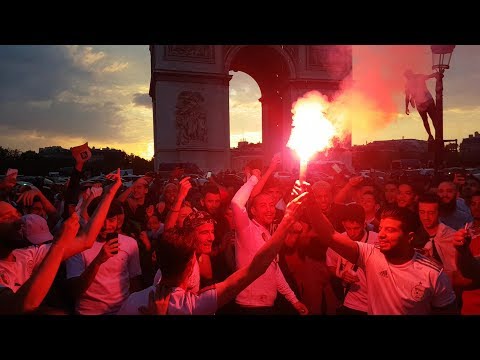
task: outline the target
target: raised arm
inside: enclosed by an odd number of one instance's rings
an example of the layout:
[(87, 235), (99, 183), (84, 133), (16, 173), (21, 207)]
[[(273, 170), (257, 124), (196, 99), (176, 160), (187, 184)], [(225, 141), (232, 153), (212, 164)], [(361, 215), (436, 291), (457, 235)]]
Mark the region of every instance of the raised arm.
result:
[(75, 160), (75, 165), (70, 176), (67, 187), (64, 194), (64, 212), (62, 216), (65, 220), (69, 216), (68, 209), (68, 204), (77, 204), (80, 191), (80, 181), (84, 164), (89, 160), (91, 156), (91, 152), (88, 146), (88, 143), (71, 148), (72, 154)]
[(233, 299), (244, 289), (265, 272), (268, 267), (275, 257), (282, 245), (289, 228), (300, 217), (302, 200), (309, 193), (303, 193), (288, 204), (285, 215), (271, 239), (260, 248), (249, 265), (243, 268), (238, 270), (221, 283), (216, 284), (217, 294), (217, 306), (221, 307)]
[(9, 289), (4, 289), (0, 291), (0, 314), (17, 314), (31, 312), (38, 308), (47, 294), (51, 286), (66, 252), (68, 252), (70, 245), (76, 241), (75, 237), (79, 228), (78, 215), (75, 213), (63, 223), (62, 231), (58, 239), (51, 245), (41, 245), (45, 247), (50, 246), (47, 254), (38, 268), (26, 282), (14, 293)]
[(47, 214), (51, 217), (57, 217), (57, 210), (53, 205), (45, 196), (39, 189), (32, 189), (21, 194), (18, 199), (16, 203), (23, 203), (24, 206), (32, 206), (34, 200), (37, 196), (44, 208)]
[(427, 80), (433, 78), (438, 78), (439, 74), (438, 72), (434, 72), (434, 73), (428, 75), (424, 75), (424, 80)]
[(107, 190), (105, 191), (102, 199), (83, 231), (77, 236), (77, 247), (72, 249), (65, 254), (65, 259), (73, 255), (91, 247), (95, 241), (103, 225), (112, 201), (114, 198), (115, 194), (120, 187), (122, 183), (120, 175), (120, 169), (117, 169), (117, 173), (108, 175), (114, 182), (112, 186)]
[(324, 244), (332, 249), (347, 260), (354, 264), (357, 262), (359, 255), (359, 251), (357, 243), (352, 241), (345, 235), (340, 234), (334, 230), (333, 226), (323, 213), (318, 205), (314, 201), (310, 201), (307, 205), (306, 212), (312, 226), (319, 238)]
[(254, 198), (257, 195), (261, 193), (265, 184), (280, 163), (281, 161), (281, 153), (276, 153), (273, 157), (269, 166), (269, 167), (265, 173), (258, 182), (253, 189), (251, 193), (250, 198)]
[(364, 179), (363, 176), (355, 176), (351, 178), (350, 178), (348, 182), (345, 185), (345, 186), (338, 191), (334, 198), (334, 202), (337, 203), (344, 204), (352, 188), (356, 187), (357, 186), (361, 183), (362, 183)]
[(174, 227), (176, 225), (180, 209), (188, 193), (192, 187), (190, 181), (190, 177), (184, 177), (179, 183), (179, 190), (175, 201), (172, 207), (168, 212), (165, 221), (165, 225), (164, 229), (167, 230)]
[(249, 179), (237, 192), (232, 199), (231, 204), (232, 211), (234, 216), (234, 220), (236, 228), (240, 231), (249, 225), (249, 219), (246, 207), (246, 204), (254, 187), (258, 182), (261, 177), (260, 170), (256, 169), (252, 171), (252, 175)]

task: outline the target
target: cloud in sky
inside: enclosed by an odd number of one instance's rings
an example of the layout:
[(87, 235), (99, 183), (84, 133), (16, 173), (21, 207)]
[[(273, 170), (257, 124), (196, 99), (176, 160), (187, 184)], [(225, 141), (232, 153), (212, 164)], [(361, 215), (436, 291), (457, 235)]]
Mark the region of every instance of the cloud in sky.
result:
[(133, 96), (132, 102), (137, 106), (142, 106), (147, 108), (151, 108), (152, 106), (152, 100), (149, 94), (147, 93), (135, 93)]
[[(124, 46), (122, 50), (128, 57), (111, 54), (119, 51), (118, 47), (76, 46), (0, 46), (0, 119), (2, 128), (1, 145), (24, 150), (53, 145), (61, 145), (67, 147), (77, 145), (75, 141), (89, 141), (91, 145), (117, 147), (128, 152), (141, 153), (151, 157), (153, 150), (148, 154), (148, 143), (152, 141), (153, 129), (151, 109), (139, 108), (134, 104), (146, 106), (146, 100), (143, 95), (148, 92), (149, 80), (149, 68), (131, 69), (131, 62), (142, 68), (144, 61), (133, 61), (132, 52), (138, 58), (148, 58), (148, 46)], [(29, 140), (21, 142), (20, 136)]]
[(252, 77), (245, 73), (240, 71), (236, 72), (231, 71), (230, 74), (234, 76), (230, 82), (230, 97), (229, 101), (230, 109), (230, 147), (236, 147), (239, 141), (246, 139), (250, 142), (256, 143), (262, 141), (261, 103), (257, 100), (262, 96), (258, 85)]

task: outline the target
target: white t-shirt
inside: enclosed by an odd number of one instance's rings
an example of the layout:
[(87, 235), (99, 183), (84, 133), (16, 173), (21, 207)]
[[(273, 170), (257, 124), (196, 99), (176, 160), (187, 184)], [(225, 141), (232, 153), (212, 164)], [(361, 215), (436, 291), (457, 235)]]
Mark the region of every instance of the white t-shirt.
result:
[[(368, 306), (367, 283), (364, 271), (360, 267), (355, 271), (360, 281), (351, 284), (350, 289), (345, 298), (343, 305), (351, 309), (352, 309), (364, 312), (368, 312)], [(332, 266), (336, 268), (336, 276), (341, 278), (343, 272), (353, 268), (354, 264), (349, 262), (329, 247), (326, 253), (326, 262), (327, 266)], [(373, 244), (377, 243), (378, 233), (369, 230), (367, 243)], [(366, 241), (367, 234), (366, 232), (360, 242), (365, 243)], [(344, 235), (348, 236), (345, 231)]]
[[(123, 302), (129, 295), (130, 279), (142, 274), (139, 259), (139, 252), (137, 242), (133, 238), (120, 234), (118, 235), (119, 244), (119, 252), (101, 265), (93, 281), (87, 290), (77, 299), (76, 312), (83, 315), (91, 315), (112, 314), (119, 310)], [(99, 253), (105, 243), (96, 241), (91, 248), (84, 251), (70, 258), (66, 261), (67, 279), (80, 276), (91, 263)]]
[(440, 308), (451, 304), (456, 298), (450, 281), (439, 263), (417, 252), (409, 262), (399, 265), (394, 265), (388, 262), (378, 248), (371, 244), (358, 243), (359, 257), (357, 264), (365, 270), (367, 282), (368, 300), (368, 313), (375, 315), (426, 315), (431, 313), (432, 307)]
[(31, 277), (33, 270), (37, 268), (48, 252), (52, 244), (39, 245), (30, 246), (26, 248), (16, 249), (12, 251), (16, 261), (11, 262), (11, 261), (0, 260), (0, 285), (10, 288), (14, 293)]
[[(217, 309), (217, 290), (212, 286), (200, 291), (198, 295), (178, 287), (173, 289), (170, 296), (167, 314), (170, 315), (213, 315)], [(155, 286), (152, 286), (141, 291), (131, 294), (123, 304), (117, 315), (141, 315), (138, 309), (142, 306), (148, 306), (149, 294), (151, 291), (155, 291)]]

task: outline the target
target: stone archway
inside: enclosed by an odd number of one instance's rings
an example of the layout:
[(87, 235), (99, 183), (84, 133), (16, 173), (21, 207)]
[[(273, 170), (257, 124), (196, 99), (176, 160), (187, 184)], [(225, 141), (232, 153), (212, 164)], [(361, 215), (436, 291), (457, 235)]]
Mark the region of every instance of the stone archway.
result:
[(289, 120), (291, 116), (288, 109), (291, 104), (289, 97), (288, 91), (290, 80), (295, 78), (295, 68), (292, 60), (290, 56), (283, 47), (279, 46), (259, 45), (250, 45), (248, 46), (232, 46), (227, 50), (225, 58), (225, 72), (227, 73), (231, 70), (244, 72), (251, 76), (258, 84), (261, 92), (261, 97), (259, 100), (262, 105), (262, 139), (264, 158), (267, 164), (274, 153), (285, 146), (284, 137), (289, 135)]
[(151, 74), (150, 93), (153, 104), (155, 161), (155, 170), (161, 162), (193, 162), (203, 169), (220, 170), (230, 167), (229, 128), (229, 70), (242, 71), (250, 75), (259, 85), (261, 92), (263, 145), (265, 163), (268, 163), (274, 153), (284, 148), (290, 134), (291, 124), (291, 106), (294, 101), (308, 91), (315, 89), (329, 96), (333, 95), (338, 89), (343, 78), (350, 73), (352, 64), (352, 55), (350, 46), (288, 45), (151, 45), (150, 49), (151, 55)]

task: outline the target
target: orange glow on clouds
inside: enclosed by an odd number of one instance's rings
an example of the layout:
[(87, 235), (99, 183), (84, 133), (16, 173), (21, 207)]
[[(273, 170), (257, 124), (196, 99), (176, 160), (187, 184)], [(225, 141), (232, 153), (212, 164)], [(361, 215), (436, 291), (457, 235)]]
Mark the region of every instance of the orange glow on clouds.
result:
[(328, 106), (328, 102), (326, 98), (317, 91), (311, 91), (295, 102), (292, 107), (293, 118), (292, 125), (293, 126), (287, 146), (296, 151), (302, 163), (304, 163), (316, 153), (325, 149), (331, 145), (332, 139), (336, 133), (335, 127), (325, 116)]

